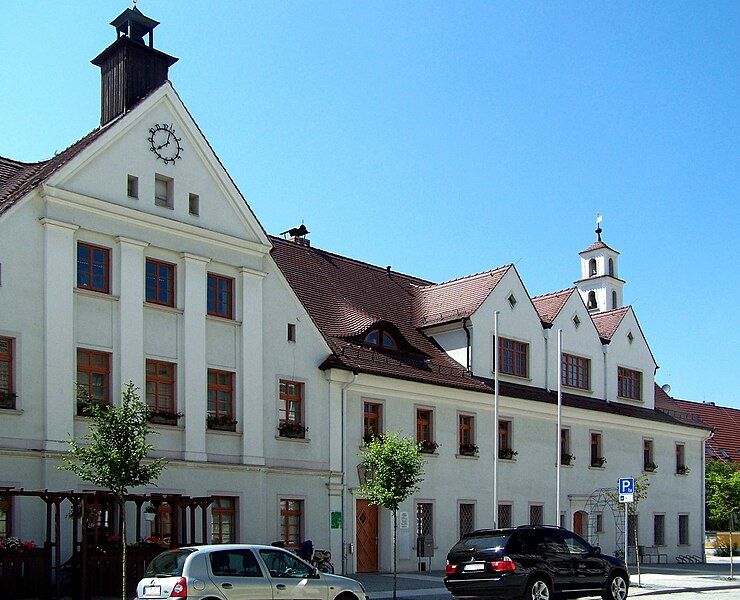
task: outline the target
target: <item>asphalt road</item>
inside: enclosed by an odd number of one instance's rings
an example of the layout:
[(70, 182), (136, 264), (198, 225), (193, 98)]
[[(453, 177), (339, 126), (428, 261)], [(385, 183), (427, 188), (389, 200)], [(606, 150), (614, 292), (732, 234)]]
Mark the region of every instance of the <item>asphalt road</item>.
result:
[[(665, 594), (651, 594), (640, 596), (647, 599), (666, 600), (740, 600), (740, 589), (734, 589), (732, 590), (714, 590), (699, 592), (688, 592)], [(449, 593), (443, 592), (442, 593), (430, 595), (416, 596), (420, 600), (450, 600), (453, 598)], [(601, 600), (599, 596), (594, 596), (588, 600)], [(401, 596), (401, 598), (414, 598), (414, 596)]]

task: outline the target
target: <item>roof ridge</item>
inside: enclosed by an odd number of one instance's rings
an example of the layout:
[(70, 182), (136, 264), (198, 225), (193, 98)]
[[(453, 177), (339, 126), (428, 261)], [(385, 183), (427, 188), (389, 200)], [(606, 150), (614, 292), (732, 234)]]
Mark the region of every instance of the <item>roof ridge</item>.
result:
[(508, 263), (498, 267), (475, 273), (458, 277), (453, 279), (447, 280), (437, 283), (433, 283), (421, 287), (434, 288), (438, 288), (442, 286), (459, 282), (465, 280), (492, 274), (512, 267), (514, 263)]
[(573, 292), (577, 289), (575, 285), (561, 290), (551, 292), (531, 297), (532, 300), (541, 299), (551, 296), (558, 295), (568, 291)]
[(616, 309), (612, 309), (608, 311), (605, 311), (591, 314), (592, 318), (602, 317), (606, 316), (613, 315), (621, 311), (626, 312), (633, 307), (631, 305), (627, 305)]

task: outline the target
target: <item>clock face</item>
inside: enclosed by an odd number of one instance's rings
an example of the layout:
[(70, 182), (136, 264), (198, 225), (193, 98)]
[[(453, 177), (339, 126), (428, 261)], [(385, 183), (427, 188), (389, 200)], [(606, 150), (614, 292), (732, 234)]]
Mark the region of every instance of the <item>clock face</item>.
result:
[(181, 139), (176, 136), (174, 128), (171, 124), (160, 124), (156, 123), (149, 131), (150, 135), (148, 139), (150, 146), (150, 150), (155, 154), (156, 158), (161, 160), (166, 164), (170, 163), (174, 164), (177, 159), (181, 157), (182, 152)]

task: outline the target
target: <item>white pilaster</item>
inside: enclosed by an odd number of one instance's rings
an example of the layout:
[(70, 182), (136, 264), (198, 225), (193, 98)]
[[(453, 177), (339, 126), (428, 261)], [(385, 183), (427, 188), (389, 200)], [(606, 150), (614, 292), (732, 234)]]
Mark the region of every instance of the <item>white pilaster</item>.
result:
[(184, 402), (185, 438), (185, 451), (184, 456), (185, 460), (202, 461), (207, 460), (206, 447), (207, 378), (206, 344), (206, 266), (210, 259), (183, 252), (184, 272), (183, 283), (184, 287), (183, 340), (183, 358), (182, 362), (184, 389), (181, 396)]
[(274, 418), (268, 407), (273, 406), (265, 400), (264, 394), (263, 373), (263, 279), (266, 273), (243, 267), (241, 271), (242, 305), (241, 326), (242, 366), (240, 379), (243, 403), (242, 409), (243, 453), (243, 462), (249, 464), (264, 464), (264, 422)]
[(44, 345), (45, 425), (44, 446), (47, 451), (67, 451), (67, 440), (74, 432), (74, 416), (76, 412), (75, 377), (74, 306), (73, 290), (76, 282), (74, 233), (79, 226), (42, 217), (41, 222), (44, 228), (44, 306), (45, 334)]
[(144, 320), (143, 304), (144, 300), (144, 251), (148, 243), (123, 237), (117, 237), (120, 253), (120, 289), (119, 312), (120, 354), (121, 381), (124, 385), (129, 381), (133, 381), (134, 385), (141, 390), (142, 398), (145, 393), (144, 386), (145, 382), (144, 373), (144, 342), (143, 338)]

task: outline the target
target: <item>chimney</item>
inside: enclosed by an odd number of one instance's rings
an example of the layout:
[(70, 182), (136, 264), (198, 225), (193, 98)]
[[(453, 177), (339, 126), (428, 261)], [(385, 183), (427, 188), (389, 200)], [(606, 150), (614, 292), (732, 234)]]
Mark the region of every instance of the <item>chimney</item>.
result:
[[(127, 9), (110, 23), (116, 30), (116, 41), (90, 62), (101, 68), (101, 127), (129, 110), (142, 98), (168, 80), (168, 68), (179, 59), (154, 49), (153, 44), (153, 30), (160, 23), (147, 17), (135, 7)], [(148, 43), (144, 40), (148, 35)]]
[(310, 246), (310, 240), (306, 237), (309, 232), (304, 224), (301, 224), (299, 227), (295, 227), (285, 231), (280, 234), (284, 236), (290, 236), (291, 241), (298, 244), (306, 246)]

